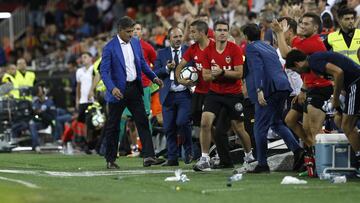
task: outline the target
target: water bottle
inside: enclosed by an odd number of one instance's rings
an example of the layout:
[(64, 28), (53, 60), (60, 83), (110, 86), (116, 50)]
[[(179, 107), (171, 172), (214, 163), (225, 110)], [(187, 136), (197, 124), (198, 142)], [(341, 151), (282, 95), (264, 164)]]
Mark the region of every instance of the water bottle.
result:
[(67, 154), (69, 155), (73, 155), (74, 151), (73, 153), (73, 147), (71, 142), (68, 142), (66, 143), (67, 145), (66, 149), (67, 147)]
[(316, 171), (314, 170), (315, 168), (315, 161), (314, 157), (310, 156), (305, 156), (304, 159), (306, 166), (309, 178), (310, 177), (316, 177)]
[(331, 179), (331, 183), (337, 184), (340, 183), (346, 183), (347, 181), (346, 176), (336, 176)]
[(182, 174), (180, 176), (180, 180), (178, 181), (183, 182), (185, 182), (190, 181), (188, 177), (186, 176), (188, 175)]
[(229, 178), (229, 181), (233, 182), (242, 180), (242, 178), (243, 174), (235, 174)]

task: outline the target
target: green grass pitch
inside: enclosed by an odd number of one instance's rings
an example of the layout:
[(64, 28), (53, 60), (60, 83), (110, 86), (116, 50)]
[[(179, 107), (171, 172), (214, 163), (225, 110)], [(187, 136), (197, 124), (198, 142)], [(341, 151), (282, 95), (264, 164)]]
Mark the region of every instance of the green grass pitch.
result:
[(244, 174), (243, 180), (233, 183), (231, 188), (226, 186), (228, 177), (232, 175), (232, 170), (221, 170), (199, 173), (192, 172), (190, 165), (179, 165), (191, 181), (185, 183), (171, 182), (164, 182), (165, 177), (174, 176), (173, 171), (178, 168), (155, 166), (147, 168), (142, 168), (142, 158), (121, 158), (116, 162), (121, 166), (120, 170), (111, 172), (105, 169), (105, 162), (103, 158), (96, 155), (89, 156), (85, 155), (68, 156), (56, 154), (2, 153), (0, 157), (0, 203), (89, 203), (102, 202), (133, 203), (137, 202), (146, 203), (156, 203), (169, 202), (173, 203), (210, 202), (229, 203), (241, 202), (245, 203), (260, 202), (268, 203), (289, 202), (293, 203), (300, 202), (332, 203), (337, 202), (345, 203), (352, 202), (360, 202), (360, 180), (350, 180), (344, 184), (332, 184), (328, 181), (311, 178), (300, 178), (308, 181), (307, 185), (280, 185), (281, 180), (287, 175), (296, 176), (296, 173), (288, 172), (273, 172), (269, 174)]

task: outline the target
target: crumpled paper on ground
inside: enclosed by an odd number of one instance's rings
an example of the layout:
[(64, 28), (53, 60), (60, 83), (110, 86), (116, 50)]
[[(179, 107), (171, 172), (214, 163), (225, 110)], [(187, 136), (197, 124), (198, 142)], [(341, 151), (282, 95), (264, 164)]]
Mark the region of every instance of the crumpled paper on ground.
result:
[[(267, 159), (270, 170), (271, 171), (292, 171), (293, 167), (293, 153), (291, 152), (285, 152), (287, 153), (273, 155), (273, 156), (268, 157), (268, 159)], [(234, 170), (234, 173), (245, 173), (250, 170), (254, 170), (254, 169), (258, 163), (259, 162), (255, 161), (248, 164), (244, 163), (243, 166)]]
[(298, 179), (298, 178), (290, 176), (285, 176), (282, 181), (281, 184), (307, 184), (307, 181)]
[(173, 176), (165, 178), (165, 181), (170, 181), (185, 182), (190, 181), (190, 179), (184, 174), (183, 174), (181, 169), (179, 169), (175, 171), (175, 176)]

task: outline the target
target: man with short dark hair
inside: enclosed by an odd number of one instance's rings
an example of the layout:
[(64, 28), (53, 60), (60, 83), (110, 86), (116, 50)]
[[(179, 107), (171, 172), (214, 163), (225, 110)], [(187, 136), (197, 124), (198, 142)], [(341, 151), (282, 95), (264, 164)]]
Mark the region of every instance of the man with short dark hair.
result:
[[(298, 50), (293, 50), (288, 53), (286, 60), (286, 67), (301, 73), (312, 71), (324, 77), (331, 77), (334, 79), (333, 106), (337, 111), (338, 115), (342, 113), (343, 117), (341, 126), (349, 140), (352, 147), (356, 154), (357, 160), (357, 169), (360, 165), (360, 139), (356, 125), (360, 111), (360, 66), (350, 59), (349, 58), (338, 53), (330, 52), (323, 52), (315, 53), (309, 56)], [(339, 95), (342, 90), (346, 91), (345, 100), (345, 108), (340, 107)]]
[[(153, 69), (155, 63), (156, 57), (156, 51), (149, 43), (142, 39), (142, 31), (143, 27), (140, 22), (135, 22), (134, 29), (133, 37), (139, 39), (143, 54), (145, 60), (149, 66), (149, 67)], [(130, 142), (130, 146), (132, 150), (132, 156), (138, 156), (138, 147), (136, 143), (137, 141), (138, 133), (135, 124), (133, 120), (127, 118), (131, 118), (132, 114), (130, 112), (128, 108), (125, 108), (122, 117), (127, 119), (122, 120), (120, 129), (124, 129), (126, 124), (129, 126)], [(151, 115), (151, 87), (152, 83), (142, 71), (143, 97), (142, 97), (147, 115)], [(123, 145), (120, 145), (120, 150), (122, 149)], [(126, 142), (120, 141), (124, 143)]]
[[(301, 115), (303, 116), (302, 123), (305, 134), (308, 139), (307, 146), (305, 146), (306, 154), (305, 160), (308, 170), (309, 176), (315, 176), (315, 167), (314, 153), (315, 137), (318, 133), (321, 133), (326, 114), (322, 108), (325, 102), (330, 99), (332, 91), (332, 84), (330, 80), (319, 76), (312, 72), (300, 74), (303, 80), (303, 85), (300, 94), (294, 98), (292, 108), (288, 113), (286, 117), (286, 122), (292, 129), (300, 127), (297, 122)], [(280, 23), (276, 21), (273, 22), (273, 29), (277, 36), (278, 44), (282, 57), (285, 58), (288, 52), (290, 52), (292, 48), (295, 48), (305, 52), (306, 54), (310, 54), (321, 51), (326, 51), (326, 48), (318, 33), (321, 29), (321, 19), (316, 13), (305, 13), (299, 23), (297, 36), (287, 41), (291, 42), (291, 48), (287, 42), (285, 34), (287, 30), (285, 25), (280, 25)], [(298, 135), (300, 130), (297, 132), (295, 131)]]
[(302, 157), (303, 151), (291, 132), (284, 123), (282, 119), (282, 114), (285, 102), (292, 90), (290, 84), (279, 60), (276, 50), (271, 46), (260, 40), (260, 28), (255, 24), (248, 24), (243, 31), (248, 43), (246, 51), (246, 62), (248, 74), (246, 76), (246, 82), (249, 98), (255, 105), (255, 117), (254, 134), (256, 143), (257, 157), (258, 164), (253, 170), (248, 172), (255, 173), (270, 172), (266, 157), (267, 143), (267, 134), (270, 127), (279, 135), (282, 137), (289, 148), (294, 154), (294, 165), (302, 162)]
[[(287, 73), (293, 91), (290, 95), (288, 103), (289, 107), (288, 111), (286, 112), (285, 121), (286, 125), (304, 142), (304, 148), (312, 146), (312, 141), (311, 134), (307, 135), (304, 130), (302, 124), (298, 122), (302, 116), (303, 108), (297, 101), (293, 102), (301, 93), (301, 89), (303, 82), (300, 75), (294, 71), (285, 68), (285, 72)], [(290, 47), (292, 43), (292, 40), (296, 38), (297, 32), (297, 24), (295, 20), (289, 17), (282, 17), (276, 20), (282, 24), (287, 24), (288, 28), (284, 34), (284, 41), (277, 41), (277, 33), (274, 33), (276, 41), (276, 45), (279, 46), (279, 43), (286, 43), (285, 47), (286, 46)], [(283, 57), (279, 48), (278, 49), (278, 54), (281, 59), (280, 60), (285, 67), (285, 61)]]
[(16, 84), (17, 82), (20, 94), (20, 98), (23, 99), (25, 99), (30, 101), (32, 100), (32, 96), (31, 93), (32, 89), (36, 83), (36, 75), (34, 72), (26, 70), (27, 68), (27, 64), (25, 59), (23, 58), (19, 58), (17, 61), (16, 66), (17, 64), (17, 72), (15, 76)]
[[(188, 86), (192, 85), (194, 82), (189, 79), (183, 79), (179, 76), (181, 72), (189, 62), (193, 63), (196, 69), (199, 76), (197, 81), (195, 85), (195, 89), (192, 95), (192, 100), (191, 111), (193, 127), (200, 127), (201, 121), (201, 116), (203, 109), (204, 101), (207, 94), (209, 90), (209, 83), (205, 81), (202, 76), (203, 66), (204, 61), (206, 60), (205, 56), (205, 52), (206, 48), (210, 46), (214, 46), (215, 42), (213, 40), (209, 39), (207, 35), (209, 30), (208, 25), (205, 21), (199, 20), (194, 20), (190, 25), (190, 38), (196, 42), (190, 46), (184, 54), (179, 64), (175, 70), (175, 74), (177, 78), (179, 83)], [(206, 137), (200, 137), (200, 141), (201, 149), (202, 153), (209, 153), (210, 146), (211, 142), (211, 134), (207, 135), (203, 135)]]
[(178, 135), (182, 137), (183, 142), (181, 143), (185, 152), (185, 163), (189, 164), (192, 158), (192, 144), (191, 121), (191, 94), (189, 88), (178, 83), (175, 76), (175, 70), (187, 48), (187, 46), (183, 45), (183, 31), (179, 28), (173, 27), (169, 29), (169, 35), (170, 47), (159, 50), (157, 58), (155, 62), (155, 72), (164, 82), (164, 87), (160, 91), (160, 99), (162, 106), (163, 124), (167, 142), (167, 151), (168, 159), (162, 166), (178, 166), (178, 154), (179, 156), (178, 143)]
[(6, 72), (5, 73), (2, 77), (0, 84), (10, 83), (13, 87), (13, 91), (12, 89), (7, 95), (4, 96), (10, 96), (14, 98), (15, 99), (19, 99), (20, 97), (18, 88), (18, 84), (16, 82), (15, 77), (17, 72), (17, 68), (15, 64), (8, 64), (6, 68)]
[(360, 47), (360, 30), (355, 28), (356, 12), (352, 9), (346, 8), (342, 8), (338, 10), (338, 21), (340, 25), (340, 29), (335, 32), (329, 34), (327, 38), (324, 42), (328, 50), (333, 50), (331, 51), (337, 52), (346, 56), (350, 58), (358, 64), (360, 64), (357, 55), (357, 51)]
[(141, 78), (141, 72), (144, 72), (147, 77), (153, 82), (162, 87), (163, 83), (149, 67), (144, 59), (139, 40), (132, 37), (135, 23), (131, 18), (125, 16), (118, 21), (118, 33), (111, 41), (107, 43), (103, 50), (102, 59), (100, 66), (100, 75), (106, 87), (106, 92), (105, 99), (108, 103), (109, 113), (105, 127), (106, 143), (106, 152), (105, 156), (108, 169), (117, 169), (120, 167), (115, 163), (118, 143), (119, 125), (122, 113), (125, 107), (128, 107), (134, 118), (140, 137), (141, 142), (143, 147), (142, 151), (144, 159), (143, 166), (146, 167), (163, 163), (165, 161), (155, 158), (153, 144), (149, 127), (149, 123), (146, 114), (142, 98), (143, 90)]
[[(251, 143), (250, 138), (244, 127), (243, 116), (243, 99), (241, 79), (243, 72), (242, 68), (243, 62), (243, 56), (239, 46), (234, 43), (228, 41), (229, 33), (229, 24), (225, 21), (217, 21), (214, 26), (215, 30), (215, 46), (207, 46), (205, 55), (206, 59), (202, 65), (204, 69), (202, 73), (204, 81), (210, 82), (209, 92), (205, 99), (201, 122), (200, 137), (204, 137), (210, 135), (212, 126), (215, 119), (219, 116), (221, 108), (225, 108), (227, 112), (235, 131), (239, 134), (246, 152), (251, 152)], [(199, 161), (194, 165), (193, 169), (196, 171), (205, 171), (211, 169), (209, 154), (203, 153)], [(234, 168), (232, 161), (229, 157), (227, 150), (225, 148), (224, 152), (228, 155), (222, 157), (227, 159), (220, 158), (220, 164), (214, 167), (217, 168)], [(222, 144), (226, 147), (227, 142)]]
[(88, 52), (85, 52), (81, 54), (82, 67), (76, 70), (76, 80), (77, 84), (76, 89), (76, 108), (79, 114), (78, 119), (79, 122), (85, 123), (86, 117), (85, 111), (87, 110), (88, 106), (89, 106), (94, 102), (94, 98), (93, 97), (89, 98), (89, 95), (91, 90), (93, 75), (92, 55)]

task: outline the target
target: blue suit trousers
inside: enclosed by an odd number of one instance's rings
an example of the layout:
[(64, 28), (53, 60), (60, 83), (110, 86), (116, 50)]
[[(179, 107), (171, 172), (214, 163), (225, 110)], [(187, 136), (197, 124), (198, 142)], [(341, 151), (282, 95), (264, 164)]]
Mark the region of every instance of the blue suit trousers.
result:
[(169, 92), (163, 104), (162, 111), (163, 117), (163, 121), (164, 129), (167, 141), (168, 160), (177, 160), (179, 155), (178, 150), (177, 140), (178, 134), (183, 141), (183, 145), (185, 152), (186, 157), (192, 155), (192, 148), (191, 110), (191, 93), (187, 90), (180, 92)]
[(282, 119), (282, 115), (286, 99), (288, 98), (289, 92), (287, 91), (280, 91), (274, 93), (267, 98), (266, 97), (267, 105), (265, 106), (260, 106), (258, 102), (256, 102), (255, 107), (255, 118), (254, 133), (256, 145), (256, 151), (258, 163), (263, 166), (267, 164), (267, 159), (266, 155), (267, 147), (267, 136), (270, 126), (274, 132), (281, 136), (288, 147), (293, 152), (300, 148), (299, 144), (292, 133), (289, 129), (284, 123)]

